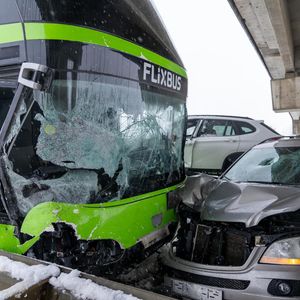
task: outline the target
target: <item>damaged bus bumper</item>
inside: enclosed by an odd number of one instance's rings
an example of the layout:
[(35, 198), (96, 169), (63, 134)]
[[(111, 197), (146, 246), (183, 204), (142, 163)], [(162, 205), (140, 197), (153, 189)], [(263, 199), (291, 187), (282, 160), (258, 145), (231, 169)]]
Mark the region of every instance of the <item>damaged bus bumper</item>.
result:
[(42, 203), (32, 208), (26, 216), (22, 224), (20, 232), (18, 235), (15, 226), (0, 224), (0, 248), (6, 251), (33, 256), (40, 259), (54, 262), (61, 265), (72, 267), (98, 274), (101, 267), (123, 261), (128, 263), (132, 259), (142, 259), (144, 254), (148, 251), (153, 251), (169, 239), (176, 226), (176, 217), (174, 208), (168, 206), (167, 194), (179, 186), (175, 186), (162, 190), (143, 195), (142, 199), (133, 198), (124, 200), (107, 203), (99, 204), (73, 204), (50, 202)]

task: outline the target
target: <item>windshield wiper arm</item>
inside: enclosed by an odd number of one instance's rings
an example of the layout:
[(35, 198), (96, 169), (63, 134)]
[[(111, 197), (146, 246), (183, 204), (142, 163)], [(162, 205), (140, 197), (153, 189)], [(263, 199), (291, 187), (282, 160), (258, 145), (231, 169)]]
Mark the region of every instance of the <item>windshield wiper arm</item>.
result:
[(249, 183), (256, 183), (260, 184), (273, 185), (289, 185), (288, 183), (276, 182), (259, 181), (252, 180), (249, 180), (245, 181), (240, 181), (238, 182)]

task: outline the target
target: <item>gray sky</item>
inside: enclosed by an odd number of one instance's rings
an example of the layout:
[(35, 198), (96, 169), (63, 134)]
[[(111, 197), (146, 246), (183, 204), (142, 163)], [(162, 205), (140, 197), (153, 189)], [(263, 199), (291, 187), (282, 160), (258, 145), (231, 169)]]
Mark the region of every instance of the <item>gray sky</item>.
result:
[(270, 79), (267, 72), (226, 0), (153, 0), (182, 59), (188, 73), (189, 85), (188, 110), (189, 114), (223, 114), (247, 116), (256, 119), (262, 120), (282, 134), (292, 134), (292, 124), (290, 116), (286, 113), (273, 113), (272, 106), (270, 84)]

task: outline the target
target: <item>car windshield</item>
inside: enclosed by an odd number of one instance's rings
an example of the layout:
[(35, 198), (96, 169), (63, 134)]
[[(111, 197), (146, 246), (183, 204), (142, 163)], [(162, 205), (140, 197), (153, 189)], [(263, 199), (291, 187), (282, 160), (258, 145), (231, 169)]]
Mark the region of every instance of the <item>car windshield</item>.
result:
[(300, 185), (300, 147), (275, 147), (261, 147), (252, 149), (247, 153), (225, 174), (223, 178), (236, 182), (253, 182), (271, 184)]
[(58, 73), (52, 85), (50, 93), (40, 92), (33, 92), (34, 102), (30, 101), (30, 97), (24, 100), (17, 113), (17, 117), (9, 135), (7, 143), (10, 147), (7, 159), (7, 172), (16, 195), (20, 210), (25, 213), (37, 203), (49, 201), (79, 203), (99, 203), (127, 198), (166, 187), (181, 181), (184, 175), (182, 159), (185, 113), (185, 101), (170, 95), (156, 92), (140, 85), (140, 83), (109, 76), (66, 72)]

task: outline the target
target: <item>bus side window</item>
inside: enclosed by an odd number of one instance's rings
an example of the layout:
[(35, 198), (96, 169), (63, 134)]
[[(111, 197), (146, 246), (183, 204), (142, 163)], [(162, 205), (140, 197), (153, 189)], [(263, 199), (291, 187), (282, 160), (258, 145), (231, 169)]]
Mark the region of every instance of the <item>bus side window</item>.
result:
[(11, 103), (14, 96), (14, 93), (15, 89), (10, 87), (0, 87), (0, 128), (1, 128), (3, 124), (9, 109)]

